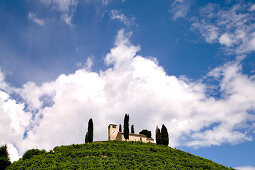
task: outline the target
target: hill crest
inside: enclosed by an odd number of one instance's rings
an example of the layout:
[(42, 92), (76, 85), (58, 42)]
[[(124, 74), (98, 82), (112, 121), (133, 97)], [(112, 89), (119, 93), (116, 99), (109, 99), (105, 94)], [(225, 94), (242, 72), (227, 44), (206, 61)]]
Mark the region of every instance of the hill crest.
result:
[(32, 158), (23, 160), (22, 158), (18, 161), (14, 162), (8, 169), (77, 169), (81, 168), (82, 169), (138, 169), (142, 168), (151, 169), (218, 169), (231, 169), (207, 159), (176, 149), (163, 145), (157, 145), (150, 143), (134, 142), (112, 141), (106, 141), (106, 142), (70, 145), (66, 146), (58, 146), (49, 152), (45, 152), (39, 155), (34, 155)]

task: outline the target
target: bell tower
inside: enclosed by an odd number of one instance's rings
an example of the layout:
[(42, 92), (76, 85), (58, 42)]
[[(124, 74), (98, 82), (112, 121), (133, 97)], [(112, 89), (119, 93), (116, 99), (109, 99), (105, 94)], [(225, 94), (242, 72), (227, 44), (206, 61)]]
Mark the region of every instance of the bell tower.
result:
[(108, 127), (108, 140), (116, 140), (117, 135), (118, 133), (117, 129), (117, 125), (115, 124), (110, 124)]

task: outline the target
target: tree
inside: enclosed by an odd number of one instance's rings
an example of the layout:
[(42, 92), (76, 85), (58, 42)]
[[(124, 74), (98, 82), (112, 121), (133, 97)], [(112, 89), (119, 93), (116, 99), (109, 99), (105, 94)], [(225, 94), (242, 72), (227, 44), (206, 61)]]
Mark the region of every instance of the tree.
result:
[(161, 130), (160, 141), (160, 143), (164, 145), (168, 145), (169, 143), (169, 137), (167, 129), (163, 123)]
[(0, 169), (4, 169), (3, 170), (7, 168), (11, 163), (9, 157), (8, 151), (7, 149), (7, 145), (4, 145), (0, 147)]
[(93, 121), (91, 118), (88, 123), (88, 143), (92, 143), (93, 141)]
[(147, 130), (148, 129), (144, 129), (140, 132), (139, 133), (139, 134), (143, 134), (147, 136), (149, 138), (151, 138), (151, 131)]
[(156, 135), (156, 142), (157, 144), (161, 144), (160, 138), (161, 134), (160, 133), (160, 129), (158, 127), (157, 125), (155, 133)]
[(122, 132), (122, 128), (120, 123), (119, 126), (119, 132)]
[(91, 118), (88, 123), (88, 130), (85, 136), (85, 143), (92, 143), (93, 141), (93, 121)]
[(131, 133), (135, 133), (134, 130), (134, 125), (132, 125), (131, 128)]
[(127, 141), (129, 138), (129, 115), (127, 114), (125, 114), (124, 121), (124, 137)]

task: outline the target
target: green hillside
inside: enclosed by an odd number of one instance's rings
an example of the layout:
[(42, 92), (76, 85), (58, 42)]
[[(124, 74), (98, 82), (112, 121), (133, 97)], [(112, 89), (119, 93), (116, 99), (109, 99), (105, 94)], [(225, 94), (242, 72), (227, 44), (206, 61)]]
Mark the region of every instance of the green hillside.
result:
[(148, 143), (133, 142), (107, 141), (109, 142), (83, 144), (55, 147), (51, 152), (43, 152), (39, 155), (34, 155), (32, 158), (18, 161), (13, 163), (8, 169), (79, 169), (218, 169), (229, 169), (229, 168), (211, 161), (180, 150), (171, 148), (167, 146)]

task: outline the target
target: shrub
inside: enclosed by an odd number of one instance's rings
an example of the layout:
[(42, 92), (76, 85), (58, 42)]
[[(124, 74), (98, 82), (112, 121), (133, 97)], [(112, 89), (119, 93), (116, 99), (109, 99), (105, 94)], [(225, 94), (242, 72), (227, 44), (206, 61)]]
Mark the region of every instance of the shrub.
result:
[(26, 151), (22, 157), (23, 160), (32, 158), (34, 155), (38, 155), (42, 154), (46, 152), (45, 150), (33, 149), (29, 149), (31, 150)]
[(147, 136), (149, 138), (151, 138), (151, 131), (150, 131), (146, 129), (145, 129), (140, 132), (139, 133), (139, 134), (143, 134)]

